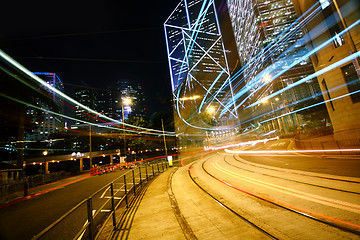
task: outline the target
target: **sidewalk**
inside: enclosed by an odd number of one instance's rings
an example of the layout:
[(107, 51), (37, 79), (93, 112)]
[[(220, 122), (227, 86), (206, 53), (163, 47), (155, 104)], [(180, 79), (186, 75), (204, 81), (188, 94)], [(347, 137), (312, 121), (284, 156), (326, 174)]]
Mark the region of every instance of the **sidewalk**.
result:
[(14, 204), (34, 197), (63, 187), (74, 183), (82, 180), (86, 178), (91, 177), (90, 176), (89, 172), (87, 172), (79, 175), (67, 178), (54, 182), (53, 182), (46, 184), (37, 186), (29, 189), (28, 192), (28, 196), (24, 196), (24, 191), (20, 191), (7, 195), (0, 199), (0, 209)]
[(170, 202), (168, 190), (168, 180), (172, 173), (176, 171), (176, 168), (171, 168), (158, 176), (150, 185), (141, 201), (131, 225), (130, 232), (127, 239), (186, 239), (182, 230), (174, 213), (172, 202)]

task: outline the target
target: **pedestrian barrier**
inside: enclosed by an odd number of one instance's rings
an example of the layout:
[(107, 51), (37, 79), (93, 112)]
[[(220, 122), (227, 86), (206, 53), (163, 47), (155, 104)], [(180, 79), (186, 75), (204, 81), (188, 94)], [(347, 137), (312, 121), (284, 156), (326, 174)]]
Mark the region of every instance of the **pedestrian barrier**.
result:
[(65, 178), (69, 176), (68, 175), (65, 171), (61, 171), (59, 172), (55, 172), (50, 174), (46, 174), (31, 176), (29, 176), (24, 179), (20, 179), (16, 181), (8, 182), (4, 184), (0, 185), (0, 197), (5, 199), (6, 197), (10, 195), (23, 196), (23, 195), (27, 196), (27, 190), (30, 188), (34, 187), (48, 183), (54, 182)]
[(109, 166), (92, 169), (91, 174), (95, 177), (100, 174), (115, 171), (120, 168), (128, 167), (129, 169), (126, 173), (119, 177), (100, 189), (89, 197), (85, 199), (78, 204), (37, 235), (33, 237), (33, 240), (38, 239), (94, 239), (105, 238), (111, 233), (104, 231), (110, 220), (112, 230), (116, 227), (117, 223), (121, 218), (122, 214), (136, 198), (139, 193), (154, 177), (167, 169), (168, 165), (166, 158), (158, 158), (150, 162), (146, 162), (139, 161), (111, 167)]

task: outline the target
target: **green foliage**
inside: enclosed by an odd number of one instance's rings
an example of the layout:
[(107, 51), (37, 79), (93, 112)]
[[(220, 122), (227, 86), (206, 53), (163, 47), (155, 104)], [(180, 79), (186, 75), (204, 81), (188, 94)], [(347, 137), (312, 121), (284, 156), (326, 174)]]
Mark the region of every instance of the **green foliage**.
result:
[(130, 117), (125, 121), (126, 123), (140, 127), (144, 127), (147, 128), (151, 125), (150, 124), (144, 117), (138, 116), (132, 116)]

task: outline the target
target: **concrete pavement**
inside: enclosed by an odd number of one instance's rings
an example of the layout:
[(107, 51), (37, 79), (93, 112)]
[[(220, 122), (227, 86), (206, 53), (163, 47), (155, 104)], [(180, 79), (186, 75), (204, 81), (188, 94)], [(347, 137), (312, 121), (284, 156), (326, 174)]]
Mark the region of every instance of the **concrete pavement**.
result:
[(129, 239), (186, 239), (174, 213), (172, 204), (169, 198), (168, 187), (168, 180), (171, 175), (177, 168), (171, 168), (158, 176), (151, 184), (147, 190), (144, 197), (141, 202), (133, 220), (128, 238)]

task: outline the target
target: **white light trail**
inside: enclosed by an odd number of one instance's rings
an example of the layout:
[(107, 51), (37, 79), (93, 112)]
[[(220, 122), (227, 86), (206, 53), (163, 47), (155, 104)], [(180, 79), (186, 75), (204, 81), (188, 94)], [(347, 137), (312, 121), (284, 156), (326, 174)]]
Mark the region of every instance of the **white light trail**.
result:
[[(50, 85), (40, 78), (27, 69), (1, 50), (0, 51), (0, 57), (1, 57), (5, 60), (24, 73), (32, 79), (44, 86), (48, 89), (54, 92), (59, 96), (60, 96), (70, 102), (102, 118), (106, 119), (111, 122), (115, 122), (119, 124), (119, 125), (123, 125), (134, 128), (140, 129), (142, 130), (155, 132), (163, 134), (163, 131), (154, 129), (145, 128), (125, 123), (119, 121), (108, 117), (86, 106), (75, 100), (59, 90), (54, 87)], [(165, 131), (166, 133), (172, 135), (176, 135), (174, 134), (176, 133), (172, 132)], [(142, 132), (140, 133), (149, 134), (146, 132)]]
[(268, 141), (277, 140), (279, 139), (279, 137), (275, 137), (273, 138), (265, 139), (252, 141), (244, 142), (242, 142), (234, 144), (226, 145), (218, 147), (205, 146), (204, 149), (205, 151), (212, 150), (217, 150), (231, 148), (243, 146), (247, 146), (249, 145), (254, 146), (259, 143), (264, 143), (264, 144), (268, 142)]
[(226, 149), (224, 150), (228, 153), (235, 154), (278, 154), (297, 153), (316, 153), (335, 152), (360, 152), (360, 149), (341, 149), (315, 150), (232, 150)]

